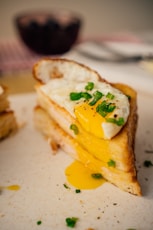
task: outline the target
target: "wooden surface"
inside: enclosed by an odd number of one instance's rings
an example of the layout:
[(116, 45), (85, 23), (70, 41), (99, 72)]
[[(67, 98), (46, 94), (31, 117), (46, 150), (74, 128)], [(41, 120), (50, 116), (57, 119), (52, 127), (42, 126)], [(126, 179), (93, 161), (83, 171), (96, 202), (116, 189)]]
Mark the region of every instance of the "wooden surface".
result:
[(29, 71), (25, 71), (21, 72), (7, 73), (0, 75), (0, 84), (2, 84), (8, 87), (9, 91), (9, 94), (14, 94), (25, 93), (34, 92), (34, 89), (35, 81), (33, 77), (31, 72)]

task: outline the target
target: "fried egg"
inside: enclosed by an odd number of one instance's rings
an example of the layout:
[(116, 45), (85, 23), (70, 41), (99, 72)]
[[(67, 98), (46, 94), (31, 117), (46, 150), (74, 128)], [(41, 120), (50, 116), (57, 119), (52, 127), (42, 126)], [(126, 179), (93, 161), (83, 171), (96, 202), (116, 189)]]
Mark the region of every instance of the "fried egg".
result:
[(56, 79), (52, 79), (46, 84), (41, 87), (42, 92), (45, 94), (53, 101), (61, 107), (68, 111), (86, 131), (99, 138), (110, 139), (114, 137), (122, 128), (126, 124), (130, 111), (129, 98), (119, 90), (114, 87), (108, 83), (100, 81), (96, 79), (91, 79), (91, 81), (85, 82), (78, 80), (69, 80), (65, 78)]

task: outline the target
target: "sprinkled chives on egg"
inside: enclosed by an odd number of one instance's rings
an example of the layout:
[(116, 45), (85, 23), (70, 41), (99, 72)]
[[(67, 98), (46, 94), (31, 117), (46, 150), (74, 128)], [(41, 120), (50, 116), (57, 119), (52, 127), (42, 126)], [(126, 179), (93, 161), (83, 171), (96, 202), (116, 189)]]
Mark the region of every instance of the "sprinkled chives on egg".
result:
[[(73, 81), (69, 79), (64, 78), (62, 79), (52, 79), (47, 84), (42, 86), (41, 89), (46, 95), (50, 97), (52, 101), (53, 101), (61, 107), (65, 109), (71, 116), (75, 118), (84, 129), (88, 132), (99, 138), (110, 139), (114, 137), (122, 128), (126, 122), (128, 118), (130, 110), (129, 101), (128, 97), (120, 91), (109, 84), (105, 82), (101, 82), (97, 80), (85, 82), (78, 81), (73, 79)], [(75, 125), (71, 125), (70, 129), (76, 134), (78, 134), (77, 126), (76, 128)]]

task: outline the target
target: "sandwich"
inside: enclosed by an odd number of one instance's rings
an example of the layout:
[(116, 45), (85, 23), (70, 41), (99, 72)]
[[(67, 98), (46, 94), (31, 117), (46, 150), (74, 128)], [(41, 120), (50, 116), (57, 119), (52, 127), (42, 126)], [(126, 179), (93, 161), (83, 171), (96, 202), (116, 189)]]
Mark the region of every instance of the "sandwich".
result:
[(37, 82), (35, 87), (37, 95), (37, 105), (34, 110), (34, 119), (36, 127), (49, 140), (53, 150), (56, 151), (60, 147), (68, 154), (81, 163), (95, 172), (101, 173), (104, 178), (109, 182), (113, 184), (122, 190), (138, 196), (141, 196), (141, 189), (137, 177), (137, 173), (135, 163), (135, 155), (134, 151), (135, 137), (137, 125), (137, 95), (135, 90), (125, 84), (117, 83), (110, 83), (101, 77), (97, 72), (86, 66), (71, 60), (54, 58), (49, 58), (38, 61), (33, 68), (33, 75)]
[(8, 90), (6, 86), (0, 85), (0, 140), (1, 140), (5, 138), (17, 130), (17, 124), (16, 119), (14, 113), (14, 111), (10, 108), (10, 104), (8, 98)]

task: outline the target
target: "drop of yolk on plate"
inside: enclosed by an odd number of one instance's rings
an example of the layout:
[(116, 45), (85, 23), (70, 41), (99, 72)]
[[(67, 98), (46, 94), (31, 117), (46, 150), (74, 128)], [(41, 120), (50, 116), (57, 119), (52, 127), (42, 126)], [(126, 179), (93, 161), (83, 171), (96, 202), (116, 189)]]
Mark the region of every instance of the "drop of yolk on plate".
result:
[(18, 185), (12, 185), (5, 187), (7, 190), (11, 190), (16, 191), (20, 189), (20, 186)]
[(94, 174), (96, 173), (90, 170), (90, 169), (86, 167), (81, 163), (78, 161), (74, 161), (71, 165), (66, 168), (65, 173), (66, 176), (69, 183), (73, 186), (80, 189), (94, 189), (102, 185), (105, 181), (105, 179), (101, 178), (93, 178), (92, 174)]

